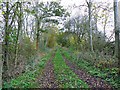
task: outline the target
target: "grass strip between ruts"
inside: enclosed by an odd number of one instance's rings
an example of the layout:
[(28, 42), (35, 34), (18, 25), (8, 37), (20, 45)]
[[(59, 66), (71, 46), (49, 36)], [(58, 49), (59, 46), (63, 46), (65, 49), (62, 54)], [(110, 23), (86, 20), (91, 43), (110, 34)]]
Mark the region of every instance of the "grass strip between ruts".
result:
[(56, 76), (57, 81), (58, 81), (60, 89), (61, 88), (88, 88), (89, 86), (85, 83), (87, 82), (82, 81), (70, 68), (66, 65), (61, 54), (59, 50), (57, 50), (55, 57), (53, 60), (54, 68)]

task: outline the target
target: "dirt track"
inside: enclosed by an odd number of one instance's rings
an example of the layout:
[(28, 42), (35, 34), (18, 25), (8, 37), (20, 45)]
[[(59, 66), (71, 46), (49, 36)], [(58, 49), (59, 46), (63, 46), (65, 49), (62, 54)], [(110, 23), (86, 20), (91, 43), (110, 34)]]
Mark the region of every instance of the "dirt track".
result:
[[(80, 69), (73, 63), (66, 59), (67, 58), (63, 55), (62, 54), (63, 58), (64, 62), (65, 60), (66, 65), (68, 65), (73, 72), (82, 80), (86, 82), (92, 90), (102, 90), (100, 89), (104, 90), (102, 89), (107, 90), (113, 90), (110, 85), (106, 83), (106, 82), (99, 78), (97, 78), (93, 76), (92, 76), (84, 71)], [(42, 88), (59, 88), (59, 85), (55, 78), (54, 69), (54, 67), (52, 61), (55, 55), (54, 53), (48, 62), (47, 62), (44, 69), (42, 74), (39, 78), (38, 81), (41, 89)]]
[(53, 59), (55, 55), (54, 53), (48, 62), (47, 61), (45, 68), (44, 67), (43, 73), (38, 82), (39, 82), (40, 86), (40, 88), (57, 88), (58, 86), (57, 81), (56, 83), (54, 72), (54, 68), (52, 62)]
[(99, 78), (94, 77), (90, 75), (84, 71), (79, 69), (75, 64), (66, 59), (64, 55), (62, 55), (66, 64), (67, 64), (76, 75), (78, 75), (78, 77), (87, 83), (92, 90), (102, 90), (100, 89), (104, 90), (102, 89), (107, 90), (112, 90), (111, 86), (106, 83), (106, 82)]

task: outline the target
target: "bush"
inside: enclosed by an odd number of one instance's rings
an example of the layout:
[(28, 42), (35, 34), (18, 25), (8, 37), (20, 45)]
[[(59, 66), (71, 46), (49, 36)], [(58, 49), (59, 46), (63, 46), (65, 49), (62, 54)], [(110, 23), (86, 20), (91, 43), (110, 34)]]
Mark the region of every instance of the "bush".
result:
[(30, 38), (27, 37), (23, 39), (22, 42), (19, 43), (19, 55), (21, 55), (25, 57), (27, 59), (31, 58), (35, 53), (36, 52), (34, 42), (31, 41)]
[(112, 56), (108, 55), (105, 55), (101, 53), (97, 53), (85, 52), (79, 52), (81, 53), (77, 54), (77, 57), (79, 57), (79, 59), (82, 58), (87, 61), (99, 68), (101, 69), (108, 68), (116, 67), (118, 62), (116, 58)]

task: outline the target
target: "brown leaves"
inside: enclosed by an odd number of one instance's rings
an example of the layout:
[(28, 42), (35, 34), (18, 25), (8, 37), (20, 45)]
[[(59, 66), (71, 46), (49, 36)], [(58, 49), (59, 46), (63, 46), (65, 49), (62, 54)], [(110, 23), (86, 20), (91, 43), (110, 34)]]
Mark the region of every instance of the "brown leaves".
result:
[(57, 83), (55, 79), (54, 72), (54, 68), (52, 62), (52, 60), (54, 56), (53, 54), (52, 57), (47, 63), (45, 68), (43, 72), (43, 74), (39, 81), (40, 85), (40, 88), (57, 88), (58, 87)]

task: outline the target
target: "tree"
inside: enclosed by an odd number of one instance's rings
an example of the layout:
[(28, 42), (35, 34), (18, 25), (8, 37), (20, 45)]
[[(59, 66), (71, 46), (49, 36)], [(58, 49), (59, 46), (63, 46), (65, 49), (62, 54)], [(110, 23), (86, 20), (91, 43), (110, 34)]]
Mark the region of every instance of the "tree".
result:
[(89, 2), (86, 0), (86, 1), (88, 8), (89, 12), (88, 10), (89, 18), (89, 40), (90, 44), (89, 42), (90, 46), (90, 50), (93, 51), (93, 47), (92, 34), (91, 21), (91, 14), (92, 16), (91, 11), (92, 4), (91, 0), (89, 0)]
[(18, 50), (18, 46), (19, 34), (22, 28), (22, 3), (18, 2), (17, 4), (17, 8), (19, 8), (18, 11), (19, 12), (18, 15), (18, 19), (17, 23), (18, 21), (18, 26), (16, 38), (15, 45), (15, 68), (17, 66), (17, 62)]
[(63, 9), (62, 5), (61, 7), (59, 3), (53, 1), (51, 2), (46, 3), (48, 4), (41, 2), (39, 5), (38, 1), (35, 6), (32, 7), (32, 10), (28, 10), (28, 8), (26, 11), (31, 13), (31, 14), (35, 16), (36, 24), (36, 50), (38, 50), (39, 43), (40, 33), (44, 32), (42, 28), (43, 26), (42, 27), (42, 22), (45, 22), (43, 23), (48, 22), (52, 22), (57, 24), (57, 21), (56, 23), (57, 20), (53, 20), (49, 18), (54, 16), (55, 17), (61, 17), (65, 15), (65, 9)]
[[(120, 41), (119, 38), (120, 38), (119, 35), (119, 30), (120, 32), (119, 28), (118, 24), (119, 26), (118, 21), (118, 17), (119, 19), (118, 14), (118, 0), (114, 0), (114, 23), (115, 37), (115, 55), (118, 59), (119, 63), (117, 64), (120, 66), (119, 64), (120, 64), (120, 47), (119, 43), (120, 45)], [(120, 72), (119, 70), (119, 74), (120, 76)]]
[(4, 55), (3, 67), (4, 66), (3, 68), (6, 69), (4, 68), (8, 69), (9, 68), (8, 65), (9, 54), (8, 53), (8, 44), (9, 44), (8, 40), (9, 34), (9, 30), (8, 26), (10, 26), (8, 24), (9, 20), (8, 22), (9, 18), (8, 20), (9, 16), (9, 12), (10, 14), (9, 9), (9, 2), (7, 2), (6, 5), (6, 11), (4, 16), (5, 26), (5, 33), (4, 37), (5, 35), (4, 39), (5, 37), (4, 42), (4, 47), (3, 45), (4, 51), (3, 49), (4, 53), (3, 55)]
[[(12, 59), (15, 60), (15, 65), (16, 67), (17, 60), (18, 48), (18, 44), (19, 34), (21, 30), (22, 26), (21, 28), (22, 22), (21, 23), (22, 12), (21, 14), (22, 10), (21, 12), (22, 6), (21, 8), (22, 3), (18, 2), (16, 2), (12, 4), (8, 2), (4, 3), (3, 7), (3, 15), (5, 24), (4, 28), (5, 28), (4, 32), (5, 30), (4, 40), (3, 49), (4, 55), (3, 53), (4, 57), (3, 56), (4, 61), (3, 66), (5, 66), (4, 69), (5, 71), (5, 67), (7, 69), (9, 69), (9, 63), (11, 61), (7, 61), (11, 59), (11, 58), (10, 57), (10, 53), (13, 53), (12, 50), (14, 50), (14, 52), (15, 55)], [(4, 6), (6, 9), (5, 11)], [(4, 5), (6, 5), (6, 7), (5, 7)], [(18, 23), (18, 25), (15, 24)], [(13, 48), (14, 46), (14, 49)]]

